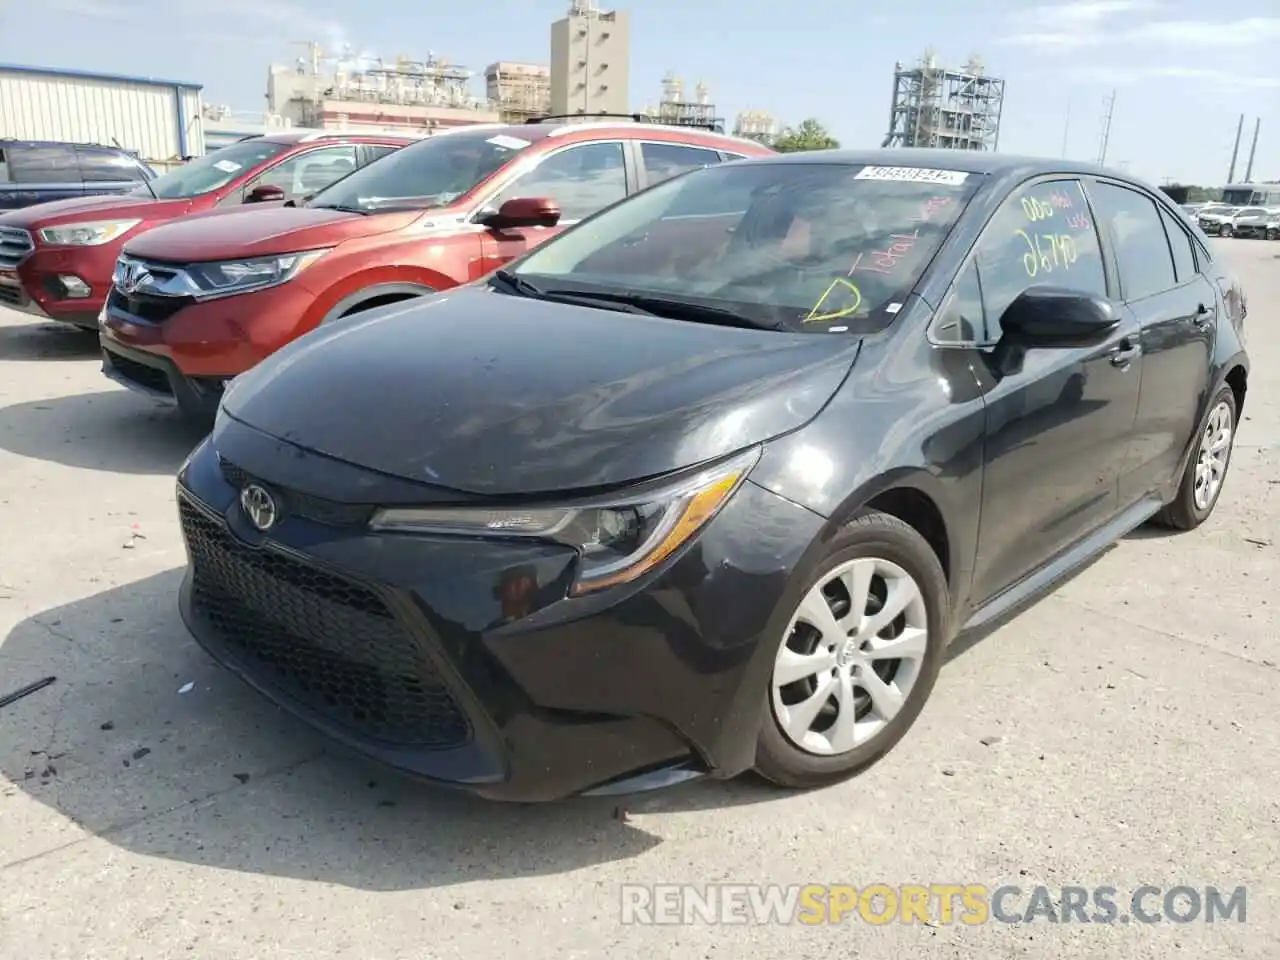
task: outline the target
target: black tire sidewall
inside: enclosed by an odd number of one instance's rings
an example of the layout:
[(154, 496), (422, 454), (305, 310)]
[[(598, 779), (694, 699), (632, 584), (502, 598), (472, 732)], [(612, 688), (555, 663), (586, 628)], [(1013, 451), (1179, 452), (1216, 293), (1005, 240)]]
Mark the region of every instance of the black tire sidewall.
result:
[[(824, 559), (811, 570), (797, 596), (797, 602), (833, 569), (847, 561), (870, 556), (893, 562), (904, 569), (920, 585), (928, 622), (928, 643), (920, 674), (900, 713), (875, 738), (847, 753), (829, 757), (810, 754), (794, 746), (781, 729), (773, 709), (771, 664), (766, 679), (764, 719), (758, 742), (758, 770), (769, 779), (784, 779), (795, 785), (818, 786), (851, 776), (886, 754), (905, 734), (918, 717), (933, 688), (942, 665), (950, 632), (950, 600), (945, 576), (933, 550), (923, 538), (906, 524), (880, 513), (862, 514), (833, 537)], [(772, 659), (786, 638), (783, 634), (769, 652)]]
[[(1227, 385), (1223, 385), (1214, 396), (1208, 407), (1205, 421), (1199, 425), (1196, 443), (1185, 473), (1180, 494), (1182, 508), (1197, 526), (1202, 523), (1212, 514), (1220, 498), (1226, 482), (1234, 456), (1235, 435), (1238, 428), (1238, 413), (1233, 390)], [(1232, 413), (1232, 438), (1228, 450), (1222, 479), (1214, 498), (1205, 509), (1201, 510), (1195, 504), (1195, 470), (1205, 439), (1204, 433), (1208, 418), (1217, 407), (1224, 402), (1228, 403)]]

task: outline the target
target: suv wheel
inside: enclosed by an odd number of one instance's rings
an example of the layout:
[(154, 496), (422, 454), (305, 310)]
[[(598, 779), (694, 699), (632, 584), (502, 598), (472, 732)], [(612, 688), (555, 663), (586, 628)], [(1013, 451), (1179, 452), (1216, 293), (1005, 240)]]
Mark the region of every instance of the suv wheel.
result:
[(1227, 474), (1234, 443), (1237, 411), (1234, 393), (1230, 387), (1224, 385), (1214, 397), (1194, 452), (1186, 467), (1176, 496), (1154, 519), (1158, 524), (1177, 530), (1191, 530), (1202, 524), (1214, 510)]
[(896, 517), (871, 511), (857, 517), (834, 538), (829, 553), (811, 576), (775, 653), (767, 697), (766, 717), (758, 742), (756, 771), (777, 785), (795, 788), (819, 787), (840, 781), (872, 765), (897, 743), (916, 720), (935, 683), (948, 639), (950, 604), (947, 582), (935, 552), (917, 531)]
[(1266, 239), (1273, 241), (1280, 239), (1280, 227), (1271, 227), (1266, 230)]
[(1223, 223), (1219, 228), (1218, 235), (1223, 238), (1230, 238), (1233, 233), (1232, 225)]

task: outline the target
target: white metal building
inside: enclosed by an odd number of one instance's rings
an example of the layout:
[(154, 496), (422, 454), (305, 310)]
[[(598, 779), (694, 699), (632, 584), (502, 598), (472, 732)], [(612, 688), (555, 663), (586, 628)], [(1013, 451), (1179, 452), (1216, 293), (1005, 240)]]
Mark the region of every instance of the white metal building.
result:
[(201, 85), (194, 83), (0, 63), (0, 137), (118, 145), (139, 154), (143, 159), (160, 166), (179, 161), (181, 157), (202, 155), (205, 151), (202, 122)]

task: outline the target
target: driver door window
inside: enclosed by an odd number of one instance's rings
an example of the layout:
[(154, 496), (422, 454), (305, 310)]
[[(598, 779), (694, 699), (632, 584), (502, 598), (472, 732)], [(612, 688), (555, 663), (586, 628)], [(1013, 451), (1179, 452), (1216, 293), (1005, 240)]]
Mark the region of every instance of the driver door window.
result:
[(356, 165), (355, 146), (343, 145), (316, 150), (294, 156), (273, 167), (247, 186), (243, 192), (246, 197), (256, 186), (277, 186), (284, 190), (286, 200), (297, 201), (318, 192), (353, 171)]
[(546, 197), (555, 200), (560, 207), (562, 224), (580, 220), (627, 196), (623, 147), (620, 142), (597, 142), (574, 146), (548, 157), (531, 170), (520, 176), (497, 194), (485, 205), (497, 210), (505, 201), (518, 197)]
[(1001, 337), (999, 319), (1010, 303), (1028, 287), (1041, 284), (1066, 287), (1105, 297), (1107, 293), (1107, 278), (1101, 255), (1096, 227), (1079, 180), (1045, 181), (1019, 188), (1007, 199), (985, 229), (975, 251), (985, 316), (985, 335), (979, 343), (989, 346)]

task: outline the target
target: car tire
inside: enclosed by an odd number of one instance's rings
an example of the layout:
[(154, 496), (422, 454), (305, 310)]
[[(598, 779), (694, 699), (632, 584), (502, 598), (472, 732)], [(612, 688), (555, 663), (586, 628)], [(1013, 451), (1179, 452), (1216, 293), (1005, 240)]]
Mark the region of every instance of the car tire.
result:
[[(864, 770), (890, 751), (917, 719), (936, 682), (950, 635), (950, 598), (945, 574), (934, 550), (914, 528), (896, 517), (872, 511), (859, 514), (833, 538), (827, 555), (805, 581), (800, 599), (773, 653), (765, 695), (764, 721), (757, 741), (756, 771), (777, 786), (808, 790), (840, 782)], [(863, 633), (851, 633), (841, 620), (853, 613), (856, 591), (864, 589)], [(903, 610), (877, 631), (875, 617), (891, 602)], [(823, 610), (832, 615), (825, 632), (809, 621), (825, 619)], [(912, 656), (889, 659), (885, 652), (904, 652)], [(854, 728), (854, 720), (864, 725), (862, 738)], [(820, 700), (819, 684), (832, 694)], [(805, 723), (815, 703), (817, 716)]]
[[(1237, 423), (1237, 408), (1234, 391), (1225, 384), (1214, 397), (1204, 423), (1200, 428), (1195, 448), (1186, 466), (1176, 496), (1154, 518), (1154, 523), (1172, 529), (1186, 531), (1199, 527), (1212, 513), (1220, 497), (1230, 464)], [(1225, 444), (1217, 449), (1213, 448), (1218, 444)]]
[(1280, 240), (1280, 228), (1269, 228), (1266, 232), (1266, 239), (1271, 241)]
[(1228, 224), (1224, 224), (1219, 227), (1218, 236), (1224, 238), (1230, 238), (1233, 233), (1232, 227)]

